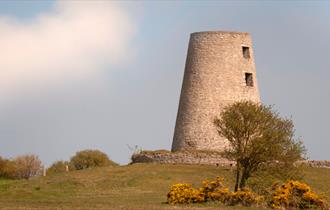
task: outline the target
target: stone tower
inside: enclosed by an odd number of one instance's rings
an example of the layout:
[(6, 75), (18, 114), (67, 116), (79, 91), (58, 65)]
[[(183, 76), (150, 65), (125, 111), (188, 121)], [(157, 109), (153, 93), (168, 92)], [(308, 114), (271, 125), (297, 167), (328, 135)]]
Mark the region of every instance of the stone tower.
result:
[(256, 102), (260, 102), (251, 38), (248, 33), (215, 31), (209, 32), (200, 32), (192, 33), (190, 38), (183, 82), (172, 147), (172, 151), (185, 150), (213, 150), (222, 151), (227, 144), (227, 140), (219, 136), (213, 123), (214, 118), (222, 111), (225, 106), (241, 100), (250, 100)]

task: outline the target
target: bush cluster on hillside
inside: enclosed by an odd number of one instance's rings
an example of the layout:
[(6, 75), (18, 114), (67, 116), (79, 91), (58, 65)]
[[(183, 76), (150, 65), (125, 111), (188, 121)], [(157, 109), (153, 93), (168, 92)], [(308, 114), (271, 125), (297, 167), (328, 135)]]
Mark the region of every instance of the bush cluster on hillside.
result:
[(47, 174), (60, 173), (66, 172), (67, 170), (70, 171), (68, 170), (73, 170), (73, 168), (70, 163), (71, 162), (65, 161), (55, 161), (47, 170)]
[[(98, 150), (84, 150), (78, 152), (68, 161), (57, 161), (52, 164), (47, 170), (47, 174), (58, 173), (62, 173), (67, 171), (76, 170), (80, 170), (88, 168), (104, 166), (114, 166), (118, 164), (110, 160), (106, 154)], [(13, 179), (27, 179), (34, 176), (41, 175), (43, 167), (42, 168), (42, 163), (38, 157), (39, 156), (33, 155), (24, 155), (18, 156), (13, 159), (8, 159), (0, 157), (0, 178)]]
[(235, 205), (240, 204), (244, 206), (258, 205), (263, 202), (264, 197), (260, 196), (253, 192), (248, 189), (240, 190), (233, 192), (229, 190), (229, 188), (224, 186), (222, 178), (217, 177), (215, 180), (210, 181), (206, 180), (202, 182), (202, 187), (198, 189), (193, 188), (191, 184), (176, 184), (171, 187), (170, 191), (167, 195), (167, 202), (170, 204), (181, 204), (198, 203), (202, 203), (210, 201), (218, 201), (224, 204), (231, 205)]
[(306, 184), (290, 180), (279, 187), (275, 187), (271, 193), (267, 196), (261, 196), (247, 188), (243, 189), (239, 189), (236, 191), (232, 191), (223, 185), (223, 179), (217, 178), (212, 181), (206, 180), (202, 182), (202, 187), (198, 189), (193, 188), (191, 184), (174, 184), (167, 195), (167, 202), (170, 204), (179, 204), (202, 203), (210, 201), (216, 201), (226, 205), (235, 205), (250, 206), (255, 205), (260, 206), (268, 206), (275, 209), (326, 209), (327, 205), (326, 200), (321, 196), (312, 191), (310, 187)]
[(75, 155), (71, 157), (70, 161), (57, 161), (52, 164), (47, 170), (47, 173), (60, 173), (73, 170), (80, 170), (90, 168), (106, 166), (114, 166), (118, 165), (118, 164), (110, 160), (106, 154), (98, 150), (84, 150), (76, 153)]
[(11, 160), (0, 157), (0, 177), (5, 178), (10, 178), (8, 179), (15, 178), (15, 166), (13, 161)]
[(314, 208), (326, 209), (327, 205), (326, 200), (321, 196), (312, 191), (311, 187), (304, 183), (299, 182), (290, 180), (285, 183), (281, 186), (277, 187), (274, 187), (274, 191), (271, 197), (270, 204), (273, 208), (278, 209), (288, 209), (292, 208), (307, 209), (316, 209)]
[(0, 177), (4, 178), (15, 179), (27, 179), (33, 176), (39, 175), (41, 173), (42, 169), (42, 164), (38, 156), (31, 154), (33, 155), (24, 155), (18, 156), (12, 160), (8, 159), (0, 158)]

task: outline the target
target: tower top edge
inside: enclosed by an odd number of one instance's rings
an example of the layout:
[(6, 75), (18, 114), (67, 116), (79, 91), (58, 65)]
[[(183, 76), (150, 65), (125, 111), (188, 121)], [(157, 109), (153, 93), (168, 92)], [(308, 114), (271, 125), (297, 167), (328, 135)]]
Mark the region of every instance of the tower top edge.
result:
[(229, 34), (244, 35), (250, 35), (250, 33), (246, 32), (229, 31), (200, 31), (198, 32), (194, 32), (190, 34), (191, 36), (199, 34)]

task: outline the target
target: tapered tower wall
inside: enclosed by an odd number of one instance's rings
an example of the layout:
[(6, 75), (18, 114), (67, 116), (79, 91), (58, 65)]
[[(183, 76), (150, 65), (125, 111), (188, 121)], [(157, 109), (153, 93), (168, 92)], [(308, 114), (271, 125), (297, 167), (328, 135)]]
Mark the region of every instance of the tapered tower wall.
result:
[(187, 150), (212, 150), (221, 151), (228, 145), (227, 140), (219, 136), (213, 123), (214, 118), (222, 111), (224, 107), (237, 101), (244, 100), (250, 100), (256, 102), (260, 101), (251, 38), (248, 33), (230, 32), (215, 31), (213, 32), (199, 32), (191, 34), (189, 44), (183, 81), (172, 147), (172, 151)]

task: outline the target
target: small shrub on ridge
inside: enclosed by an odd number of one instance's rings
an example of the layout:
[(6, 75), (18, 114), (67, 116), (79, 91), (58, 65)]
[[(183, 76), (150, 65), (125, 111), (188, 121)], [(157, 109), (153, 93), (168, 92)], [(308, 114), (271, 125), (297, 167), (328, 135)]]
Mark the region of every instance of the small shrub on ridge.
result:
[(69, 170), (73, 170), (74, 169), (69, 162), (65, 161), (57, 161), (53, 163), (47, 170), (47, 174), (62, 173), (66, 172), (66, 171), (67, 166)]
[(112, 165), (117, 165), (117, 164), (110, 160), (106, 154), (98, 150), (84, 150), (78, 152), (71, 158), (70, 163), (76, 170), (80, 170), (93, 167), (107, 166)]

